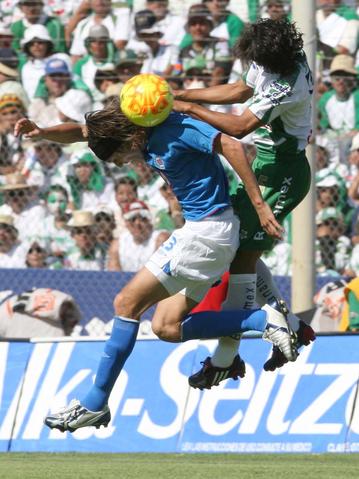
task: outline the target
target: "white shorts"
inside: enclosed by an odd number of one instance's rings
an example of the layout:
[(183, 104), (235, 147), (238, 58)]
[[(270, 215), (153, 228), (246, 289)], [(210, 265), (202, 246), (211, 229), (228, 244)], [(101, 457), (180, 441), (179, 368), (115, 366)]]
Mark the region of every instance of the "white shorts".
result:
[(228, 271), (230, 265), (239, 246), (239, 220), (234, 214), (232, 208), (228, 208), (222, 214), (208, 217), (200, 221), (187, 221), (181, 229), (175, 230), (167, 241), (154, 253), (146, 264), (146, 268), (154, 274), (171, 295), (180, 292), (186, 296), (198, 302), (203, 298), (210, 287), (221, 278), (224, 272)]

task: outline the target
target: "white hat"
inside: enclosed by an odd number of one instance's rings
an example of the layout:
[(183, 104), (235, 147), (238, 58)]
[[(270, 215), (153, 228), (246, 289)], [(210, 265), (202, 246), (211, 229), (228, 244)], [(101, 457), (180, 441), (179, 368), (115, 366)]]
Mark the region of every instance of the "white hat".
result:
[(80, 210), (76, 210), (72, 212), (72, 217), (67, 224), (70, 227), (80, 227), (93, 226), (95, 223), (94, 216), (92, 212), (90, 211)]
[(125, 220), (129, 220), (138, 215), (151, 221), (152, 217), (148, 207), (143, 201), (138, 200), (134, 200), (132, 203), (125, 205), (123, 212), (123, 217)]
[(21, 41), (21, 46), (23, 46), (35, 39), (36, 39), (53, 43), (53, 41), (49, 34), (48, 30), (47, 29), (44, 25), (39, 24), (36, 24), (29, 26), (25, 31), (23, 39)]
[(4, 214), (0, 215), (0, 225), (5, 225), (9, 226), (13, 228), (17, 231), (17, 230), (14, 224), (14, 219), (11, 215), (7, 215)]
[(92, 102), (90, 97), (85, 91), (77, 89), (70, 89), (63, 95), (55, 99), (55, 103), (58, 109), (67, 117), (77, 122), (83, 122), (84, 120), (85, 113), (91, 111), (92, 107)]
[(350, 151), (355, 151), (359, 149), (359, 132), (353, 137), (350, 149)]
[(334, 175), (328, 175), (321, 179), (316, 183), (316, 187), (328, 187), (339, 186), (339, 182), (337, 177)]

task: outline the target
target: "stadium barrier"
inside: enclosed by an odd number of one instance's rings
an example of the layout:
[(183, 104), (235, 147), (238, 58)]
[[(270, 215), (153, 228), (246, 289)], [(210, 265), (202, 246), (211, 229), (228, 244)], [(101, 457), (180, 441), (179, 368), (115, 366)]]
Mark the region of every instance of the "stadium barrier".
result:
[(71, 398), (83, 396), (90, 386), (104, 345), (103, 341), (86, 339), (78, 340), (15, 342), (0, 342), (0, 451), (35, 452), (63, 452), (68, 451), (91, 452), (212, 452), (250, 453), (285, 452), (292, 453), (359, 452), (359, 405), (358, 390), (359, 356), (358, 339), (355, 335), (319, 336), (312, 346), (304, 348), (297, 361), (273, 373), (263, 371), (262, 366), (269, 354), (270, 346), (259, 338), (247, 338), (242, 341), (241, 352), (247, 363), (246, 378), (240, 381), (228, 381), (210, 391), (199, 391), (188, 387), (187, 378), (214, 348), (215, 341), (191, 341), (181, 344), (166, 343), (150, 339), (138, 341), (115, 386), (110, 402), (112, 421), (106, 429), (84, 428), (72, 434), (48, 429), (43, 423), (43, 418), (50, 409), (56, 409), (68, 403)]
[[(113, 318), (113, 301), (116, 294), (129, 280), (134, 275), (130, 273), (65, 270), (29, 269), (0, 269), (0, 300), (6, 298), (11, 291), (17, 294), (21, 293), (32, 288), (46, 288), (57, 289), (72, 296), (80, 308), (82, 315), (81, 325), (86, 326), (92, 319), (95, 324), (97, 319), (106, 324)], [(290, 306), (291, 286), (290, 277), (277, 276), (276, 281), (284, 298)], [(317, 282), (317, 291), (325, 284), (333, 280), (333, 277), (318, 277)], [(143, 315), (142, 320), (151, 320), (154, 308), (152, 308)], [(92, 333), (96, 335), (96, 328), (92, 328)], [(81, 334), (88, 334), (85, 328)], [(100, 327), (98, 335), (103, 333)]]

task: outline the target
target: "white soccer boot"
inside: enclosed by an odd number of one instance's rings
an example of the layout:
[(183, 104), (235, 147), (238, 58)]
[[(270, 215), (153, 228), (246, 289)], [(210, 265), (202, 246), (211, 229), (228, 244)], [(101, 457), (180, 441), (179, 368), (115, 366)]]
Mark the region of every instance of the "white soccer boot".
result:
[(106, 428), (111, 419), (111, 414), (108, 405), (105, 405), (101, 411), (91, 411), (82, 406), (78, 400), (75, 399), (70, 402), (69, 406), (62, 409), (59, 412), (50, 414), (44, 418), (44, 424), (53, 429), (58, 429), (62, 432), (68, 431), (72, 432), (82, 427), (93, 426), (99, 429), (102, 424)]
[(270, 304), (266, 304), (262, 308), (267, 314), (267, 325), (262, 337), (266, 341), (270, 342), (280, 350), (288, 361), (295, 361), (298, 356), (297, 343), (297, 338), (295, 333), (291, 329), (287, 321), (286, 316), (288, 314), (288, 310), (283, 300), (276, 300)]

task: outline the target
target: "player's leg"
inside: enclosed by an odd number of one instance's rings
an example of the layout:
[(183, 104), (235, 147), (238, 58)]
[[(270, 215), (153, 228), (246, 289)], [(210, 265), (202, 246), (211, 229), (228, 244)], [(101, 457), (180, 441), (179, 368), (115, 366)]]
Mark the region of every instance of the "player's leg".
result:
[[(257, 285), (258, 283), (256, 303), (260, 306), (262, 306), (275, 298), (280, 298), (281, 294), (273, 279), (273, 277), (270, 271), (263, 261), (259, 259), (257, 263)], [(308, 344), (315, 340), (315, 333), (311, 326), (307, 324), (299, 318), (293, 313), (289, 311), (288, 316), (288, 322), (291, 328), (296, 334), (298, 347), (310, 345)], [(288, 362), (285, 357), (279, 349), (275, 347), (273, 347), (272, 355), (266, 362), (263, 367), (267, 371), (273, 371)]]
[(115, 313), (113, 320), (113, 327), (110, 338), (106, 341), (103, 354), (99, 363), (94, 384), (85, 397), (78, 401), (71, 402), (68, 407), (57, 413), (48, 415), (45, 419), (45, 424), (51, 428), (56, 428), (62, 431), (68, 430), (72, 432), (80, 427), (107, 425), (111, 417), (107, 402), (113, 387), (127, 359), (132, 351), (136, 340), (141, 314), (154, 304), (169, 296), (169, 293), (160, 282), (147, 268), (143, 268), (117, 295), (114, 301)]
[[(266, 235), (261, 228), (255, 211), (244, 188), (241, 184), (232, 200), (235, 210), (240, 218), (241, 224), (241, 241), (240, 250), (231, 266), (231, 273), (229, 278), (227, 296), (222, 309), (233, 308), (253, 307), (257, 295), (251, 295), (251, 289), (256, 289), (256, 270), (253, 262), (260, 257), (259, 252), (271, 249), (274, 241)], [(253, 165), (256, 176), (262, 181), (267, 181), (269, 185), (264, 189), (263, 194), (265, 200), (271, 207), (280, 222), (300, 203), (307, 193), (310, 183), (310, 170), (308, 162), (304, 154), (300, 154), (294, 158), (286, 158), (286, 161), (275, 159), (275, 161), (267, 162), (257, 157)], [(218, 367), (231, 368), (232, 364), (238, 353), (239, 339), (229, 337), (219, 338), (219, 343), (211, 360), (203, 365), (202, 372), (208, 371), (208, 365), (214, 364)], [(196, 387), (195, 383), (201, 374), (201, 370), (189, 379), (191, 386)], [(287, 310), (281, 299), (278, 306)], [(241, 284), (246, 289), (241, 292)], [(265, 168), (266, 175), (262, 174)], [(280, 294), (277, 298), (282, 298)]]

